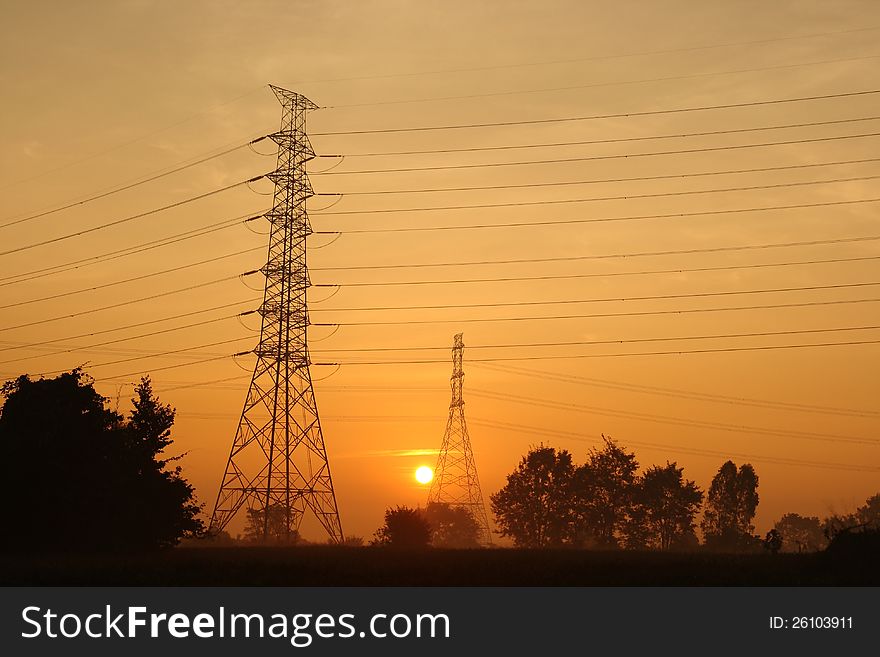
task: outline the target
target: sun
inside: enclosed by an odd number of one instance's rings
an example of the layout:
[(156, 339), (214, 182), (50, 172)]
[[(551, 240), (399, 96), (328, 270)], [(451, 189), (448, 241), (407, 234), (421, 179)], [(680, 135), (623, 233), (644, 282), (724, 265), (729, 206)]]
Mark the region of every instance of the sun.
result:
[(415, 477), (417, 481), (421, 484), (427, 484), (431, 482), (433, 478), (434, 474), (431, 468), (426, 466), (421, 466), (416, 469), (415, 473)]

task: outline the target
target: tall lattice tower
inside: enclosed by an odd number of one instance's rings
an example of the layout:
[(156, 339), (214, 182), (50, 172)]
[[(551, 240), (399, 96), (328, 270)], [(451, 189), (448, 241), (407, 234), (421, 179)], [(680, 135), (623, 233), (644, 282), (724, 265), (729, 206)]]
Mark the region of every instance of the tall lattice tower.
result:
[(307, 290), (310, 285), (306, 259), (306, 240), (312, 231), (305, 204), (313, 192), (306, 171), (306, 163), (315, 157), (305, 127), (307, 112), (318, 107), (304, 96), (270, 85), (282, 107), (282, 128), (271, 136), (279, 148), (276, 170), (267, 177), (275, 183), (273, 208), (265, 216), (271, 225), (267, 261), (261, 271), (265, 277), (265, 291), (259, 313), (262, 317), (260, 342), (254, 350), (256, 363), (209, 527), (216, 532), (224, 528), (243, 506), (255, 511), (263, 526), (263, 538), (292, 538), (307, 511), (312, 511), (333, 542), (342, 542), (343, 535), (309, 368)]
[(455, 334), (452, 351), (453, 361), (453, 372), (451, 378), (452, 398), (450, 404), (447, 424), (427, 502), (446, 503), (454, 507), (465, 507), (470, 510), (480, 529), (479, 542), (484, 545), (492, 545), (491, 534), (479, 482), (465, 417), (463, 395), (463, 333)]

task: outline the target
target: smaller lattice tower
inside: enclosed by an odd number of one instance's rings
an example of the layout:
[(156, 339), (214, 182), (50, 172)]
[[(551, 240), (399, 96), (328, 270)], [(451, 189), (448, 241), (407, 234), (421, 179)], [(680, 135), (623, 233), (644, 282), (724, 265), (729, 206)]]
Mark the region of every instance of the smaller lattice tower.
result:
[(464, 507), (470, 510), (480, 529), (479, 542), (483, 545), (492, 545), (491, 533), (483, 500), (464, 412), (463, 390), (463, 353), (464, 349), (463, 334), (455, 334), (452, 351), (453, 361), (453, 372), (451, 378), (452, 397), (449, 408), (449, 415), (428, 498), (428, 503), (445, 503), (453, 507)]

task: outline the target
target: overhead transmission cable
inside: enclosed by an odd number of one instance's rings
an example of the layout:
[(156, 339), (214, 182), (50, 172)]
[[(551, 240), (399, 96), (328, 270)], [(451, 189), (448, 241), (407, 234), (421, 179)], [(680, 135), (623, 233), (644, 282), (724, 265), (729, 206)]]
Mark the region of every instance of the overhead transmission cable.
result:
[(409, 72), (386, 73), (373, 75), (298, 81), (294, 84), (321, 84), (362, 80), (385, 79), (401, 77), (420, 77), (428, 75), (475, 72), (506, 69), (535, 67), (595, 61), (601, 61), (667, 54), (766, 44), (782, 41), (800, 40), (859, 33), (878, 30), (880, 26), (869, 26), (845, 30), (767, 38), (766, 39), (731, 42), (645, 51), (637, 51), (626, 53), (606, 54), (564, 59), (514, 63)]
[[(351, 288), (356, 287), (385, 287), (435, 285), (563, 280), (667, 274), (746, 270), (798, 266), (809, 266), (825, 264), (839, 264), (880, 260), (880, 255), (875, 256), (860, 256), (766, 263), (699, 267), (690, 268), (686, 267), (630, 271), (601, 272), (570, 274), (459, 279), (352, 282), (312, 284), (312, 287)], [(17, 307), (86, 293), (179, 271), (245, 254), (263, 250), (263, 247), (255, 247), (159, 271), (47, 296), (23, 300), (0, 306), (0, 310), (8, 308)], [(326, 301), (333, 297), (335, 292), (330, 296), (320, 301)]]
[[(248, 305), (255, 303), (254, 299), (248, 299), (230, 303), (226, 303), (208, 308), (137, 322), (126, 325), (68, 336), (33, 342), (28, 342), (4, 346), (0, 346), (0, 352), (12, 350), (41, 347), (62, 342), (112, 333), (174, 320), (203, 314), (232, 307)], [(246, 315), (256, 311), (244, 311), (238, 315)]]
[(646, 214), (611, 217), (594, 217), (582, 219), (531, 220), (483, 224), (474, 224), (430, 226), (413, 226), (378, 228), (357, 228), (338, 231), (315, 231), (315, 234), (341, 234), (345, 235), (414, 232), (443, 231), (506, 228), (534, 227), (556, 225), (571, 225), (595, 223), (608, 223), (630, 221), (676, 219), (703, 216), (728, 215), (770, 211), (845, 206), (879, 202), (880, 197), (779, 205), (759, 206), (687, 212), (677, 212), (661, 214)]
[(261, 218), (263, 214), (247, 213), (236, 217), (212, 223), (166, 237), (137, 244), (105, 253), (60, 264), (33, 270), (0, 278), (0, 287), (45, 277), (77, 269), (81, 267), (135, 255), (166, 246), (206, 235), (211, 234)]
[(847, 305), (880, 302), (880, 297), (863, 299), (850, 299), (771, 304), (725, 307), (695, 308), (642, 311), (627, 311), (541, 316), (525, 316), (503, 317), (411, 320), (365, 321), (349, 321), (329, 323), (313, 323), (314, 326), (338, 326), (342, 327), (363, 326), (398, 326), (436, 324), (459, 324), (534, 321), (551, 321), (577, 319), (664, 316), (727, 312), (752, 311)]
[(566, 204), (656, 198), (663, 198), (707, 194), (790, 188), (817, 185), (868, 181), (880, 178), (879, 174), (821, 180), (801, 181), (720, 188), (634, 194), (628, 194), (570, 199), (555, 199), (535, 201), (522, 201), (464, 205), (426, 206), (407, 208), (389, 208), (324, 212), (312, 213), (321, 216), (333, 216), (422, 212), (492, 208), (523, 207)]
[(255, 313), (257, 311), (251, 310), (246, 312), (190, 323), (185, 325), (152, 331), (122, 338), (118, 338), (97, 343), (76, 346), (48, 352), (0, 361), (0, 365), (45, 357), (54, 356), (75, 352), (86, 352), (93, 351), (97, 348), (119, 343), (167, 334), (191, 328), (209, 325), (247, 315)]
[[(569, 181), (556, 181), (531, 183), (454, 187), (394, 189), (349, 191), (340, 194), (346, 196), (364, 196), (456, 192), (498, 190), (542, 188), (551, 187), (663, 180), (755, 173), (808, 169), (880, 162), (880, 158), (866, 158), (779, 166), (705, 171), (630, 177), (606, 178), (594, 178)], [(321, 210), (314, 210), (318, 214), (332, 214)]]
[(418, 172), (426, 171), (462, 170), (564, 163), (610, 160), (727, 151), (779, 146), (819, 143), (875, 137), (880, 136), (880, 131), (863, 133), (761, 142), (755, 143), (643, 152), (595, 155), (535, 160), (524, 160), (509, 162), (480, 163), (422, 166), (376, 169), (338, 170), (309, 174), (313, 176), (325, 175), (330, 176)]
[(202, 157), (194, 161), (157, 174), (149, 175), (134, 182), (115, 187), (107, 191), (83, 198), (57, 207), (5, 222), (0, 224), (0, 228), (16, 225), (86, 204), (160, 179), (229, 154), (268, 138), (268, 134), (250, 141), (208, 156)]
[(622, 112), (550, 118), (461, 124), (446, 124), (411, 127), (338, 131), (310, 132), (311, 136), (382, 134), (432, 131), (547, 124), (603, 119), (661, 115), (753, 107), (844, 98), (861, 97), (880, 93), (880, 89), (869, 89), (856, 91), (785, 98), (780, 98), (732, 103)]
[(0, 332), (35, 326), (78, 317), (106, 310), (114, 309), (138, 303), (207, 287), (221, 283), (239, 279), (240, 275), (233, 275), (183, 287), (134, 299), (130, 299), (96, 308), (79, 311), (65, 315), (61, 315), (9, 326), (0, 327)]
[(484, 265), (536, 263), (652, 257), (675, 255), (686, 255), (768, 249), (819, 246), (854, 243), (880, 240), (880, 235), (875, 235), (819, 240), (738, 245), (689, 249), (620, 253), (516, 259), (467, 261), (430, 263), (407, 263), (384, 265), (367, 265), (310, 267), (310, 271), (337, 271), (376, 270)]
[[(229, 344), (239, 342), (244, 339), (248, 339), (248, 335), (231, 339), (202, 344), (196, 346), (169, 350), (162, 352), (154, 353), (144, 356), (139, 356), (98, 363), (89, 363), (90, 368), (104, 367), (108, 365), (124, 363), (153, 358), (175, 355), (197, 351), (204, 348)], [(47, 376), (60, 374), (68, 370), (65, 369), (39, 373), (38, 376)], [(230, 356), (224, 355), (222, 356), (213, 356), (208, 359), (213, 360), (223, 358), (227, 358)], [(207, 361), (194, 361), (197, 363)]]
[[(775, 464), (799, 467), (808, 467), (829, 470), (837, 470), (859, 472), (880, 472), (880, 467), (844, 464), (835, 462), (821, 461), (814, 461), (781, 457), (762, 456), (749, 453), (710, 450), (702, 448), (691, 448), (627, 439), (625, 443), (638, 447), (643, 447), (677, 453), (715, 458), (735, 458)], [(522, 433), (566, 438), (582, 442), (598, 443), (599, 439), (590, 439), (579, 433), (548, 429), (544, 427), (534, 427), (525, 425), (482, 419), (478, 417), (470, 417), (469, 423), (478, 426)]]
[(821, 441), (880, 446), (880, 442), (876, 439), (839, 434), (777, 429), (755, 426), (726, 423), (616, 409), (580, 404), (561, 402), (529, 396), (493, 392), (489, 390), (471, 389), (467, 394), (482, 398), (531, 405), (559, 410), (567, 410), (649, 422), (736, 432), (744, 432), (759, 435), (796, 438)]
[(683, 399), (691, 401), (702, 401), (735, 405), (745, 405), (777, 411), (807, 412), (857, 417), (880, 417), (880, 411), (855, 408), (849, 408), (754, 398), (750, 397), (718, 394), (699, 391), (631, 383), (523, 367), (509, 365), (481, 364), (477, 368), (519, 376), (592, 387)]
[(197, 112), (182, 120), (170, 124), (137, 137), (83, 157), (78, 159), (31, 176), (13, 181), (0, 188), (2, 190), (14, 185), (30, 181), (98, 157), (152, 137), (189, 122), (216, 109), (230, 104), (264, 89), (268, 86), (262, 85), (231, 99)]
[[(767, 331), (758, 331), (722, 334), (704, 334), (685, 336), (673, 336), (623, 339), (584, 340), (574, 341), (540, 342), (489, 344), (474, 344), (468, 346), (469, 350), (496, 349), (516, 349), (619, 344), (631, 344), (676, 341), (730, 339), (761, 337), (771, 337), (859, 331), (880, 330), (880, 325), (861, 325), (812, 329), (802, 329)], [(313, 350), (314, 354), (333, 353), (411, 352), (432, 351), (448, 351), (448, 346), (425, 346), (342, 348), (324, 348)]]
[(315, 309), (314, 312), (360, 312), (395, 311), (508, 307), (537, 306), (567, 304), (623, 302), (640, 301), (722, 297), (744, 295), (784, 293), (808, 291), (851, 289), (880, 286), (880, 281), (768, 288), (758, 289), (713, 291), (707, 292), (607, 297), (597, 297), (586, 299), (571, 299), (536, 301), (494, 302), (462, 304), (432, 304), (401, 306), (383, 306), (332, 308)]
[(435, 285), (536, 281), (618, 277), (665, 274), (691, 273), (721, 271), (733, 271), (798, 266), (809, 266), (823, 264), (838, 264), (856, 262), (867, 262), (880, 260), (880, 255), (874, 256), (858, 256), (847, 258), (832, 258), (784, 262), (700, 267), (686, 267), (632, 271), (598, 272), (589, 273), (529, 276), (512, 276), (488, 278), (455, 279), (437, 280), (348, 282), (334, 284), (340, 288), (363, 287), (383, 287)]
[(116, 226), (149, 216), (221, 193), (260, 179), (268, 174), (261, 174), (247, 180), (241, 181), (195, 196), (191, 197), (157, 208), (100, 224), (95, 226), (52, 238), (42, 240), (0, 252), (0, 256), (27, 251), (42, 246), (56, 243)]
[(0, 310), (27, 305), (60, 298), (64, 298), (84, 293), (91, 292), (147, 279), (166, 274), (180, 271), (246, 254), (265, 250), (262, 246), (234, 252), (182, 265), (123, 279), (112, 281), (98, 285), (31, 299), (0, 305)]
[[(609, 138), (540, 143), (466, 147), (446, 147), (438, 149), (348, 153), (344, 156), (325, 155), (325, 157), (369, 157), (480, 152), (515, 150), (539, 148), (550, 148), (574, 146), (638, 142), (645, 141), (737, 134), (775, 130), (846, 124), (870, 121), (880, 119), (880, 114), (860, 117), (830, 120), (768, 125), (746, 128), (671, 133), (630, 137)], [(314, 172), (310, 175), (320, 174), (325, 172)]]
[[(693, 349), (680, 349), (661, 351), (600, 353), (556, 355), (498, 357), (469, 359), (469, 361), (478, 362), (537, 361), (546, 360), (570, 360), (600, 358), (635, 357), (695, 354), (730, 353), (742, 352), (847, 346), (863, 346), (880, 344), (880, 339), (856, 340), (832, 342), (787, 344)], [(364, 365), (373, 366), (427, 364), (448, 364), (448, 359), (413, 359), (411, 360), (373, 361), (313, 362), (312, 365), (321, 366), (349, 366)]]
[(880, 58), (880, 54), (870, 54), (851, 57), (801, 62), (696, 73), (692, 73), (626, 80), (618, 80), (552, 87), (524, 89), (442, 96), (362, 102), (331, 105), (323, 108), (332, 110), (338, 109), (414, 104), (436, 102), (469, 100), (474, 99), (537, 94), (600, 88), (708, 78), (749, 73), (792, 69), (804, 67), (872, 60)]

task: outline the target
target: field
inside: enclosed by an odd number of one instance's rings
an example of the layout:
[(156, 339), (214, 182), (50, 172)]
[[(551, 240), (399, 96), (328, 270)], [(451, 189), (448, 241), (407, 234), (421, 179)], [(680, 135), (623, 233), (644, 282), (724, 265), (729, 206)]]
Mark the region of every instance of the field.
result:
[(322, 546), (284, 548), (182, 548), (144, 555), (4, 556), (0, 560), (0, 584), (24, 586), (66, 585), (75, 586), (430, 586), (775, 586), (880, 585), (880, 566), (875, 558), (865, 559), (842, 553), (722, 555), (707, 553), (684, 553), (674, 554), (564, 550), (522, 550), (516, 549), (400, 551), (382, 548), (353, 548)]

